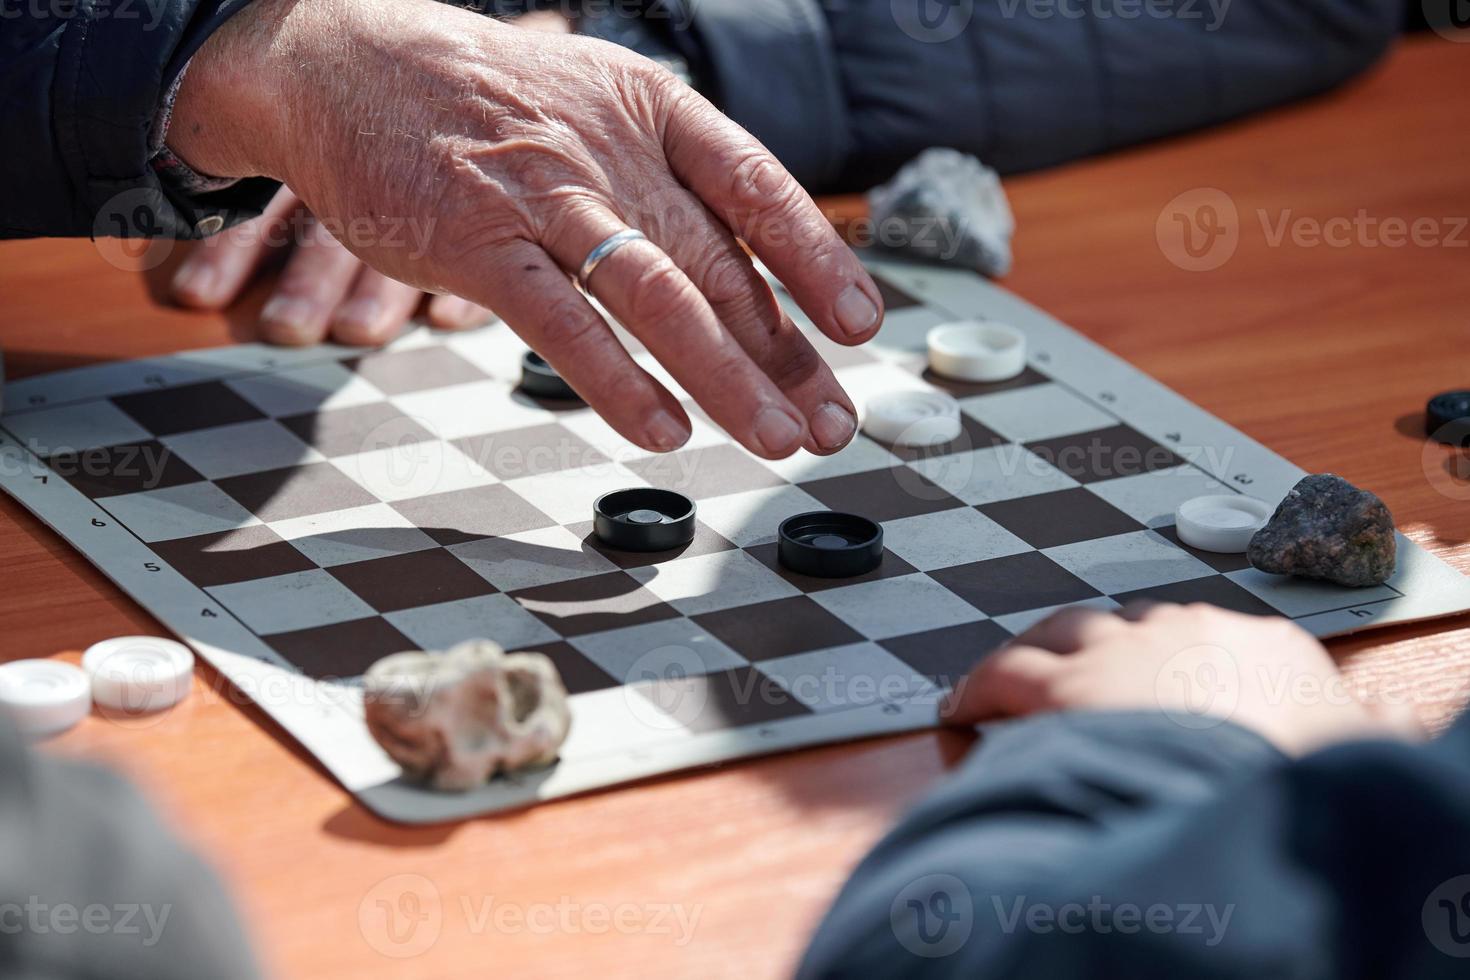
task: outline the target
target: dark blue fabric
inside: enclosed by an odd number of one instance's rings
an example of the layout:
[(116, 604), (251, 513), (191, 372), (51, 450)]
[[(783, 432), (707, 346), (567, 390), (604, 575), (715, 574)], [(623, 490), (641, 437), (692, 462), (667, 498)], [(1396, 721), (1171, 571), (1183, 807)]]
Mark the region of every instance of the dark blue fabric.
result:
[[(800, 970), (800, 977), (1131, 978), (1463, 978), (1470, 953), (1470, 876), (1470, 838), (1470, 719), (1428, 746), (1372, 742), (1345, 744), (1292, 763), (1255, 736), (1231, 725), (1192, 731), (1159, 714), (1085, 713), (1042, 717), (992, 728), (959, 772), (914, 811), (859, 866), (820, 928)], [(1124, 911), (1159, 909), (1152, 925)]]
[(216, 213), (230, 222), (257, 213), (274, 191), (270, 182), (253, 179), (212, 195), (190, 198), (165, 189), (148, 162), (148, 133), (165, 92), (191, 56), (215, 29), (250, 0), (56, 0), (50, 3), (0, 0), (0, 184), (4, 189), (0, 236), (80, 235), (193, 237), (199, 220)]
[[(1215, 0), (1168, 0), (1174, 16), (1132, 15), (1155, 0), (762, 0), (758, 6), (783, 8), (780, 17), (742, 18), (751, 0), (702, 0), (692, 5), (694, 25), (710, 49), (715, 96), (732, 117), (755, 133), (811, 190), (866, 189), (929, 146), (950, 146), (975, 154), (1004, 173), (1037, 168), (1218, 122), (1323, 91), (1366, 67), (1382, 53), (1403, 22), (1403, 0)], [(814, 93), (817, 81), (831, 91)]]

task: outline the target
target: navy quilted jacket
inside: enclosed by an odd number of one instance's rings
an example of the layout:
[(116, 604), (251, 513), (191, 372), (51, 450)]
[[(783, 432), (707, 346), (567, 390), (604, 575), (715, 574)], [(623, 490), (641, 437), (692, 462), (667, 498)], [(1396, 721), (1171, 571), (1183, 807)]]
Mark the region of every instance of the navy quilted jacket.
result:
[[(976, 154), (1005, 173), (1035, 168), (1216, 122), (1324, 90), (1367, 66), (1384, 50), (1403, 20), (1402, 0), (648, 0), (673, 6), (674, 45), (685, 49), (704, 88), (732, 117), (762, 139), (811, 190), (865, 188), (930, 145), (950, 145)], [(191, 237), (256, 213), (272, 193), (268, 181), (250, 180), (211, 194), (187, 195), (161, 181), (148, 163), (148, 132), (163, 93), (211, 31), (250, 0), (0, 0), (0, 235), (154, 235)]]

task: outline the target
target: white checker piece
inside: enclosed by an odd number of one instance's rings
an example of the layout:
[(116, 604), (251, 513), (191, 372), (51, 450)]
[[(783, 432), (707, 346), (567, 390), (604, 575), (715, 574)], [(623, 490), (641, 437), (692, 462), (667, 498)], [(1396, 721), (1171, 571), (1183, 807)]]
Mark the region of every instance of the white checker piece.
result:
[(1228, 487), (1192, 466), (1185, 465), (1089, 484), (1087, 489), (1129, 516), (1150, 527), (1162, 527), (1174, 524), (1175, 512), (1180, 504), (1195, 497), (1231, 493)]

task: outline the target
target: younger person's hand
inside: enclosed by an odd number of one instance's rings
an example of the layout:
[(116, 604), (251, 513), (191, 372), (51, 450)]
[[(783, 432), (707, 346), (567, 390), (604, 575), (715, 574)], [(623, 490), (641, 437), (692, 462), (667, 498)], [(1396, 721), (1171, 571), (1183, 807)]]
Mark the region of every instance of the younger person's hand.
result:
[(1286, 619), (1246, 616), (1209, 605), (1134, 604), (1115, 614), (1081, 607), (1068, 608), (1040, 622), (982, 662), (954, 690), (941, 711), (945, 722), (963, 725), (1048, 711), (1159, 709), (1187, 728), (1205, 728), (1227, 719), (1255, 731), (1289, 754), (1298, 755), (1335, 741), (1375, 737), (1421, 737), (1424, 733), (1408, 707), (1363, 703), (1353, 693), (1329, 654), (1316, 639)]

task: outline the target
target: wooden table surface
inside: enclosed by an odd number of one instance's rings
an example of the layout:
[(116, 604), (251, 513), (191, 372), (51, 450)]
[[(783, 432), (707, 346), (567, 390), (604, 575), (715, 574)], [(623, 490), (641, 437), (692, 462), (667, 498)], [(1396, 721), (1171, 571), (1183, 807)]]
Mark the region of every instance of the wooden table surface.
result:
[[(1368, 77), (1319, 100), (1200, 134), (1008, 182), (1020, 230), (1010, 287), (1310, 471), (1333, 471), (1382, 495), (1406, 534), (1470, 573), (1470, 486), (1449, 450), (1425, 447), (1417, 427), (1427, 395), (1470, 384), (1470, 230), (1470, 132), (1462, 95), (1470, 86), (1470, 48), (1433, 37), (1403, 43)], [(534, 811), (423, 830), (386, 825), (359, 808), (282, 731), (204, 665), (189, 699), (164, 715), (125, 723), (91, 717), (47, 749), (111, 761), (142, 783), (180, 831), (213, 860), (235, 892), (269, 971), (288, 977), (544, 975), (775, 975), (787, 973), (845, 873), (902, 810), (966, 753), (969, 739), (954, 733), (928, 733), (788, 754), (542, 806)], [(0, 341), (12, 376), (94, 361), (244, 340), (264, 291), (225, 317), (160, 308), (157, 290), (178, 254), (146, 278), (109, 265), (116, 248), (49, 240), (0, 245)], [(76, 657), (87, 644), (110, 635), (164, 631), (21, 507), (0, 498), (1, 657)], [(1470, 617), (1371, 632), (1331, 646), (1368, 689), (1409, 697), (1430, 725), (1443, 725), (1470, 697)], [(1223, 191), (1237, 210), (1238, 250), (1216, 270), (1186, 272), (1169, 259), (1183, 254), (1167, 204), (1200, 187)], [(1372, 224), (1389, 218), (1422, 223), (1418, 245)], [(399, 911), (393, 932), (383, 925), (381, 902)], [(1334, 237), (1313, 244), (1313, 222)]]

